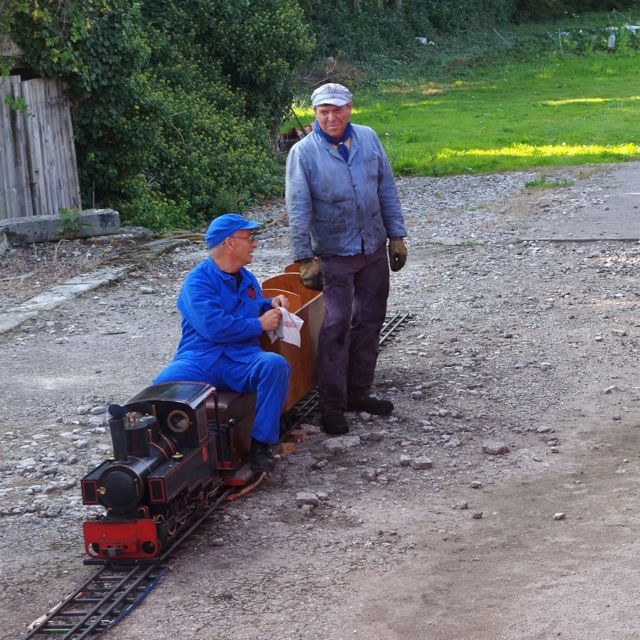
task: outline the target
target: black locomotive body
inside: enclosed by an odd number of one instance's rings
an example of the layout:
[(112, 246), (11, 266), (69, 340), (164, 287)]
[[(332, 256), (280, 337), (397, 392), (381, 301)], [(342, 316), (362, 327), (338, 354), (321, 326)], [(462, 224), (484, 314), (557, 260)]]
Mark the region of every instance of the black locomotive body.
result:
[(252, 474), (246, 463), (256, 396), (217, 391), (204, 383), (175, 382), (147, 387), (123, 406), (112, 405), (109, 409), (111, 415), (110, 426), (113, 445), (113, 459), (105, 461), (81, 480), (83, 502), (88, 505), (101, 505), (106, 511), (105, 517), (84, 522), (85, 549), (92, 558), (107, 559), (152, 558), (186, 525), (193, 508), (205, 506), (222, 486), (244, 484)]
[[(210, 385), (194, 382), (175, 382), (148, 386), (125, 404), (109, 406), (113, 455), (85, 476), (81, 481), (83, 504), (102, 507), (105, 512), (83, 524), (85, 551), (93, 560), (106, 562), (151, 559), (157, 557), (186, 526), (195, 510), (205, 508), (222, 490), (248, 484), (254, 476), (248, 463), (256, 395), (217, 390)], [(295, 419), (295, 405), (313, 389), (317, 335), (325, 311), (320, 293), (303, 288), (296, 273), (287, 272), (263, 282), (265, 296), (283, 292), (290, 298), (291, 310), (304, 320), (300, 348), (280, 342), (263, 341), (263, 348), (281, 353), (291, 365), (288, 395), (281, 422), (283, 433)]]

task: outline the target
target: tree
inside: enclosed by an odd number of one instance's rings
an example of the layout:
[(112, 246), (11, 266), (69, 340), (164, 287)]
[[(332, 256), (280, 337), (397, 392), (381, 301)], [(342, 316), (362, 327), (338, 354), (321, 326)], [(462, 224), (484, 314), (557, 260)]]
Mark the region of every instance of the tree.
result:
[(117, 208), (126, 223), (141, 224), (160, 230), (179, 225), (196, 225), (225, 209), (281, 191), (280, 174), (272, 159), (270, 134), (277, 128), (292, 96), (291, 76), (294, 69), (311, 59), (314, 44), (297, 5), (286, 0), (191, 0), (179, 3), (161, 0), (145, 3), (128, 0), (6, 0), (0, 7), (0, 33), (9, 33), (24, 51), (23, 60), (42, 76), (60, 78), (66, 82), (73, 105), (77, 153), (83, 201)]

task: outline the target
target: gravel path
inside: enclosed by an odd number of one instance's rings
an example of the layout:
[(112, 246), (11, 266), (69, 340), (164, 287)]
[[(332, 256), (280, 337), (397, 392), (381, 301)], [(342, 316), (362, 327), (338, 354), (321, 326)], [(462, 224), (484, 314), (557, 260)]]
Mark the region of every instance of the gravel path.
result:
[[(622, 189), (619, 176), (638, 165), (556, 170), (545, 174), (552, 188), (528, 190), (524, 185), (541, 177), (536, 173), (399, 180), (409, 231), (410, 263), (393, 277), (389, 311), (410, 311), (414, 318), (380, 356), (375, 390), (393, 400), (397, 410), (389, 418), (350, 414), (351, 432), (346, 438), (326, 438), (313, 423), (306, 425), (307, 437), (292, 455), (283, 456), (272, 478), (244, 499), (227, 505), (170, 566), (168, 574), (140, 608), (104, 636), (116, 640), (149, 638), (323, 640), (349, 638), (418, 640), (629, 639), (640, 636), (640, 625), (631, 614), (639, 591), (633, 566), (638, 552), (635, 489), (640, 478), (637, 438), (640, 392), (636, 374), (640, 332), (637, 313), (639, 242), (601, 238), (535, 240), (592, 211), (606, 217), (606, 205)], [(174, 300), (185, 273), (205, 255), (200, 244), (189, 243), (138, 265), (125, 279), (47, 311), (0, 338), (0, 378), (4, 395), (0, 460), (0, 638), (13, 639), (92, 570), (82, 564), (81, 523), (88, 511), (80, 504), (78, 480), (110, 451), (105, 406), (132, 397), (172, 356), (180, 329)], [(282, 205), (277, 202), (254, 213), (269, 224), (260, 241), (252, 269), (261, 279), (275, 273), (287, 262), (288, 244)], [(117, 248), (75, 243), (58, 276), (41, 278), (47, 287), (68, 273), (101, 265)], [(0, 299), (7, 307), (25, 298), (25, 293), (11, 288), (33, 265), (16, 250), (16, 269), (2, 262)], [(631, 215), (629, 235), (638, 234), (640, 227)]]

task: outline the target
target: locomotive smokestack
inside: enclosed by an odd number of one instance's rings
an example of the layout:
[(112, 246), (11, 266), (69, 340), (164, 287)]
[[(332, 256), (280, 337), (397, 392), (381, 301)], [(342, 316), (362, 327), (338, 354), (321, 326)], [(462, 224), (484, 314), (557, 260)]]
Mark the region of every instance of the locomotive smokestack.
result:
[(113, 447), (114, 459), (119, 462), (126, 462), (128, 458), (127, 435), (125, 431), (125, 424), (124, 417), (126, 413), (125, 409), (120, 405), (115, 404), (108, 406), (108, 411), (111, 417), (109, 423)]
[(154, 416), (144, 416), (139, 419), (135, 425), (130, 425), (127, 429), (129, 446), (128, 449), (130, 455), (137, 457), (145, 457), (149, 455), (150, 430), (157, 421)]

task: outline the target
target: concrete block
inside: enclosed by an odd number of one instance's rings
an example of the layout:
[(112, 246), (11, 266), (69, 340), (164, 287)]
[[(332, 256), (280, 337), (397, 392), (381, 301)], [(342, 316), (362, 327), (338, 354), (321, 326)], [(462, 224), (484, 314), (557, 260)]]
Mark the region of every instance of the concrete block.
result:
[(81, 211), (78, 216), (73, 222), (73, 229), (68, 230), (64, 233), (59, 233), (64, 229), (62, 216), (58, 215), (37, 216), (0, 220), (0, 233), (5, 235), (9, 243), (18, 244), (27, 244), (57, 240), (63, 238), (72, 239), (117, 234), (120, 227), (119, 213), (110, 209), (91, 209)]

